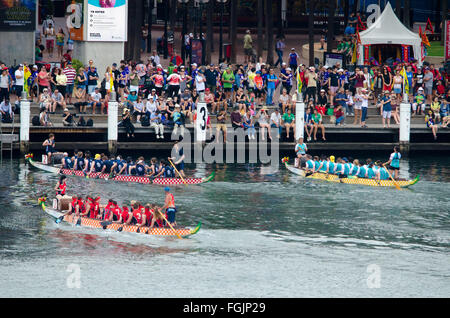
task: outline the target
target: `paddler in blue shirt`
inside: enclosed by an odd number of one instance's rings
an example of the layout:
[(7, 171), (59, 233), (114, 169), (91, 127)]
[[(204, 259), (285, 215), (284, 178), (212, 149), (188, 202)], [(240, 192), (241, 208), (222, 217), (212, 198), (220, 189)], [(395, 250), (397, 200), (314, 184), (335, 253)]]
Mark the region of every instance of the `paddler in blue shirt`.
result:
[(394, 179), (397, 180), (399, 179), (399, 177), (400, 161), (401, 157), (399, 145), (394, 147), (394, 151), (395, 152), (391, 153), (390, 158), (384, 165), (385, 166), (389, 164), (389, 169), (391, 174), (394, 173)]
[(319, 158), (318, 156), (314, 156), (314, 168), (313, 172), (317, 172), (319, 169), (321, 165), (321, 161), (320, 163)]
[(344, 172), (342, 173), (346, 176), (344, 177), (348, 177), (350, 174), (351, 169), (352, 165), (353, 164), (349, 163), (349, 159), (345, 157), (341, 160), (343, 160)]
[(80, 151), (77, 153), (77, 157), (75, 159), (74, 163), (73, 170), (78, 170), (82, 171), (84, 168), (85, 162), (83, 157), (83, 153), (84, 152)]
[(72, 169), (74, 164), (74, 157), (70, 157), (67, 152), (64, 152), (63, 154), (63, 158), (61, 160), (61, 169)]
[(334, 156), (331, 156), (327, 158), (327, 166), (326, 173), (330, 174), (334, 174), (335, 170)]
[(99, 154), (97, 154), (94, 156), (94, 160), (91, 165), (90, 170), (89, 172), (92, 173), (96, 172), (99, 173), (103, 171), (104, 165), (102, 160), (101, 159), (101, 155)]
[(360, 166), (359, 160), (357, 159), (355, 159), (352, 164), (352, 167), (350, 173), (351, 176), (357, 176), (359, 172)]
[(308, 160), (306, 161), (305, 166), (306, 176), (307, 176), (313, 173), (314, 169), (314, 162), (311, 155), (306, 155)]
[(358, 176), (360, 178), (366, 178), (366, 169), (365, 164), (364, 166), (361, 162), (359, 165), (359, 169)]

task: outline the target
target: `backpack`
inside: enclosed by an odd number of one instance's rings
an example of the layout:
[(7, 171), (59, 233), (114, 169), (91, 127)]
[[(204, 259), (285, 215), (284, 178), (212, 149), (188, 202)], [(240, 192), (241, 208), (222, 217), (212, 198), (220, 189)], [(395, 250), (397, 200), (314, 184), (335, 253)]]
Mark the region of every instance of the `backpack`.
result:
[(79, 119), (77, 126), (86, 126), (86, 122), (84, 118), (84, 117), (81, 116)]
[(32, 121), (32, 125), (35, 126), (40, 126), (40, 120), (39, 116), (35, 115), (37, 116), (33, 116)]
[(90, 118), (86, 121), (86, 126), (91, 127), (92, 127), (94, 123), (93, 124), (93, 120), (94, 119)]
[(145, 115), (141, 117), (141, 126), (146, 127), (150, 126), (150, 121), (147, 115)]

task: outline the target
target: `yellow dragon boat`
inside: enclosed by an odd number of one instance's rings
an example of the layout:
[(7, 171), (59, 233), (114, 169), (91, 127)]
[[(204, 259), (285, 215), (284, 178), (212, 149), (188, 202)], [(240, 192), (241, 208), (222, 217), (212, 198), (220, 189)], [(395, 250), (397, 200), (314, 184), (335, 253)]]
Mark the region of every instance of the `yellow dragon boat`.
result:
[(309, 175), (306, 175), (306, 171), (302, 169), (296, 168), (288, 164), (288, 158), (283, 158), (282, 162), (283, 162), (287, 170), (295, 174), (308, 179), (313, 179), (320, 180), (337, 183), (343, 183), (348, 184), (369, 186), (378, 187), (396, 187), (395, 183), (397, 183), (399, 187), (404, 188), (410, 187), (415, 184), (419, 181), (419, 175), (417, 175), (415, 179), (411, 180), (399, 180), (395, 182), (392, 180), (379, 180), (364, 178), (360, 178), (355, 176), (351, 176), (346, 178), (341, 178), (337, 175), (324, 173), (320, 172), (315, 172)]

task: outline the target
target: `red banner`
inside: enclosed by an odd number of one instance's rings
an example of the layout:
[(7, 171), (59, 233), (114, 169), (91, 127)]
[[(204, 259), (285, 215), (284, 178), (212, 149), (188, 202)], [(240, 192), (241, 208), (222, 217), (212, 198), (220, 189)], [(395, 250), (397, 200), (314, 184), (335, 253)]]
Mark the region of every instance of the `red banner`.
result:
[(445, 45), (444, 43), (445, 51), (445, 57), (446, 59), (450, 59), (450, 20), (446, 20), (445, 23)]
[(363, 46), (364, 48), (364, 65), (368, 65), (369, 64), (370, 52), (370, 45), (365, 45)]

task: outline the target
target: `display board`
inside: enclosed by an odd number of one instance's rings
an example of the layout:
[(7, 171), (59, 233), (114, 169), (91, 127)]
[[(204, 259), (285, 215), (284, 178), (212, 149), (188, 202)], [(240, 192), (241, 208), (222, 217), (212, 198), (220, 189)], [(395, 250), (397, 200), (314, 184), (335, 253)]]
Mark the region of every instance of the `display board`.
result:
[(9, 0), (0, 0), (0, 31), (35, 31), (36, 27), (36, 12), (37, 0), (17, 0), (13, 1)]
[(87, 27), (87, 41), (98, 41), (119, 42), (123, 42), (127, 41), (127, 0), (88, 0), (87, 16), (85, 20)]

